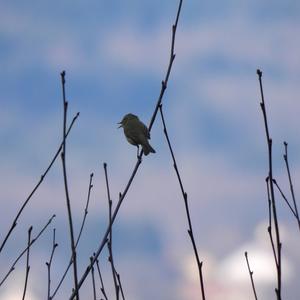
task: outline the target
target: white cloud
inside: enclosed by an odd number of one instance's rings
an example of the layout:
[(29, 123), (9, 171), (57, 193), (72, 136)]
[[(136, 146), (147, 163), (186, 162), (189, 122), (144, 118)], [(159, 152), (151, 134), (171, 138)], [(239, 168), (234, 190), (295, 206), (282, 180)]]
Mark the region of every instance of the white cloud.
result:
[[(216, 257), (211, 253), (200, 252), (200, 258), (204, 262), (202, 271), (204, 278), (206, 294), (208, 298), (216, 300), (223, 299), (248, 299), (253, 297), (250, 278), (248, 271), (244, 253), (247, 249), (251, 269), (254, 273), (253, 274), (257, 295), (267, 299), (273, 299), (274, 295), (272, 293), (276, 284), (276, 269), (271, 247), (266, 228), (266, 223), (264, 222), (257, 225), (253, 239), (248, 241), (242, 245), (238, 245), (234, 251), (220, 258)], [(194, 255), (190, 253), (185, 258), (180, 265), (182, 274), (183, 282), (178, 288), (184, 298), (188, 296), (192, 299), (198, 299), (199, 295), (199, 277)], [(292, 261), (296, 258), (283, 253), (282, 268), (282, 275), (283, 285), (286, 286), (293, 278), (298, 276), (295, 268), (293, 268)], [(287, 246), (286, 242), (290, 239), (297, 240), (297, 236), (289, 233), (289, 229), (286, 224), (281, 224), (282, 238), (283, 245)], [(299, 260), (299, 254), (297, 254), (297, 260)]]
[[(25, 265), (24, 267), (24, 272), (18, 269), (14, 270), (10, 276), (3, 285), (0, 290), (0, 295), (1, 299), (6, 300), (18, 300), (22, 298), (25, 280)], [(37, 300), (38, 298), (36, 294), (34, 293), (34, 289), (30, 284), (31, 280), (35, 280), (32, 277), (32, 269), (29, 273), (28, 285), (26, 291), (26, 296), (25, 298), (33, 300)]]

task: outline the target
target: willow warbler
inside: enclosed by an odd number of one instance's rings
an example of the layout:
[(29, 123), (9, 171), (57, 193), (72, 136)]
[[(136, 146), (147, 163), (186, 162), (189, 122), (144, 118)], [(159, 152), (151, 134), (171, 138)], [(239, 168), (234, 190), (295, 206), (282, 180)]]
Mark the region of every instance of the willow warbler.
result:
[(148, 141), (149, 138), (150, 140), (150, 133), (148, 129), (144, 123), (142, 123), (136, 115), (129, 113), (124, 116), (121, 122), (117, 123), (120, 124), (119, 128), (123, 126), (124, 133), (127, 140), (130, 144), (137, 146), (137, 151), (139, 151), (139, 145), (141, 145), (144, 153), (147, 156), (150, 152), (155, 153), (155, 151), (151, 146)]

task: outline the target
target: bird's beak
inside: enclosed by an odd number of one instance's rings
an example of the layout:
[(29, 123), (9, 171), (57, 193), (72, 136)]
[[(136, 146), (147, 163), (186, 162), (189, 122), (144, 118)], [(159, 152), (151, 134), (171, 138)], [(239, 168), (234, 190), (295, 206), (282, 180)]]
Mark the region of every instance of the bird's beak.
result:
[(119, 128), (123, 127), (123, 126), (122, 122), (120, 122), (116, 124), (120, 124), (121, 125), (117, 127)]

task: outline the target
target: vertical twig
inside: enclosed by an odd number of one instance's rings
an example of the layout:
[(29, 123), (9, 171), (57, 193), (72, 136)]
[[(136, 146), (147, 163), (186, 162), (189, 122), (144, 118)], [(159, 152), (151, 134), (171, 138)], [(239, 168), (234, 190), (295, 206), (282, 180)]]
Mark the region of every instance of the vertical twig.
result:
[(272, 230), (272, 207), (270, 195), (269, 181), (269, 177), (267, 177), (266, 180), (267, 191), (268, 201), (268, 208), (269, 224), (267, 229), (269, 236), (272, 248), (274, 258), (276, 266), (278, 263), (277, 256), (276, 252), (275, 247)]
[(123, 300), (125, 300), (125, 297), (121, 281), (120, 275), (115, 269), (116, 278), (117, 276), (118, 285), (119, 285), (122, 297)]
[(47, 270), (48, 279), (47, 290), (47, 299), (49, 300), (52, 298), (50, 298), (51, 280), (51, 267), (52, 261), (54, 254), (55, 250), (58, 245), (55, 241), (55, 227), (53, 230), (53, 237), (52, 248), (49, 261), (50, 262), (46, 262)]
[[(75, 248), (77, 248), (80, 238), (82, 234), (86, 219), (88, 212), (88, 210), (90, 199), (91, 190), (93, 186), (92, 181), (93, 177), (93, 173), (91, 173), (90, 176), (88, 191), (87, 199), (85, 208), (84, 210), (84, 214), (80, 229), (78, 236), (76, 241)], [(68, 264), (68, 265), (62, 276), (60, 281), (59, 282), (50, 299), (53, 299), (58, 291), (66, 276), (70, 267), (72, 264), (72, 254)]]
[(173, 63), (175, 59), (176, 55), (174, 51), (175, 47), (175, 42), (177, 27), (181, 11), (182, 5), (183, 0), (180, 0), (179, 3), (175, 22), (172, 26), (172, 36), (170, 54), (169, 63), (165, 77), (161, 84), (161, 89), (160, 94), (157, 101), (156, 106), (149, 125), (149, 132), (150, 132), (156, 118), (157, 112), (158, 114), (159, 107), (162, 102), (162, 99), (164, 95), (165, 91), (167, 87), (169, 78)]
[[(102, 275), (100, 270), (99, 261), (100, 260), (96, 259), (96, 264), (98, 273), (100, 280), (101, 288), (100, 288), (103, 295), (105, 299), (106, 300), (108, 300), (105, 290), (103, 280)], [(95, 252), (94, 255), (95, 257)]]
[(263, 91), (262, 80), (262, 71), (258, 69), (257, 72), (258, 77), (260, 86), (261, 101), (260, 105), (262, 110), (264, 120), (266, 137), (267, 141), (268, 151), (268, 158), (269, 172), (268, 176), (269, 178), (270, 196), (272, 208), (272, 212), (275, 229), (275, 234), (276, 252), (277, 260), (275, 256), (277, 275), (277, 288), (275, 288), (275, 292), (277, 297), (277, 300), (281, 300), (281, 249), (282, 245), (280, 239), (279, 227), (276, 208), (274, 191), (273, 180), (272, 154), (272, 139), (270, 138), (266, 111)]
[(22, 300), (26, 299), (25, 298), (27, 287), (28, 278), (30, 269), (29, 263), (30, 249), (31, 236), (32, 228), (34, 227), (30, 226), (30, 228), (28, 230), (28, 242), (27, 251), (26, 264), (26, 268), (25, 283), (24, 287)]
[[(0, 254), (4, 247), (14, 228), (16, 227), (18, 219), (20, 216), (22, 212), (40, 185), (51, 168), (62, 149), (63, 142), (62, 141), (58, 149), (47, 168), (41, 176), (40, 179), (27, 198), (19, 210), (15, 218), (0, 247)], [(79, 111), (74, 117), (66, 133), (65, 137), (66, 139), (74, 123), (78, 117), (79, 115)]]
[(91, 173), (90, 176), (88, 191), (87, 199), (86, 204), (84, 211), (84, 215), (80, 229), (75, 245), (76, 248), (78, 244), (84, 227), (86, 219), (88, 212), (88, 210), (90, 198), (91, 189), (93, 188), (92, 179), (93, 181), (93, 173)]
[(55, 216), (56, 215), (52, 215), (52, 216), (48, 221), (47, 223), (41, 230), (37, 235), (36, 237), (31, 240), (29, 245), (25, 248), (15, 260), (11, 267), (10, 268), (8, 272), (4, 277), (0, 283), (0, 287), (2, 285), (11, 273), (15, 268), (15, 266), (22, 256), (25, 254), (29, 247), (30, 247), (36, 242), (46, 229), (52, 221)]
[(73, 226), (70, 198), (69, 195), (67, 178), (66, 165), (66, 138), (65, 140), (66, 132), (67, 114), (68, 102), (66, 101), (65, 90), (65, 72), (64, 70), (61, 74), (62, 89), (63, 97), (64, 116), (63, 119), (63, 147), (61, 155), (62, 162), (63, 168), (64, 184), (65, 188), (66, 200), (68, 215), (70, 235), (71, 247), (72, 257), (73, 269), (74, 281), (74, 285), (76, 296), (76, 300), (79, 300), (78, 280), (77, 275), (77, 263), (75, 243), (74, 237)]
[[(92, 264), (91, 271), (92, 280), (93, 292), (93, 299), (96, 300), (97, 296), (96, 295), (95, 278), (94, 273), (94, 267)], [(91, 257), (90, 258), (91, 263), (93, 259), (92, 257)]]
[(172, 158), (173, 162), (173, 166), (175, 170), (178, 180), (184, 201), (188, 223), (188, 233), (190, 237), (192, 244), (195, 256), (199, 274), (201, 292), (202, 296), (202, 299), (205, 300), (204, 283), (203, 279), (202, 268), (203, 262), (200, 262), (198, 252), (194, 238), (191, 220), (188, 203), (188, 198), (187, 194), (184, 189), (182, 181), (177, 165), (174, 153), (171, 144), (167, 131), (166, 125), (162, 109), (162, 103), (159, 107), (161, 117), (163, 126), (163, 129), (167, 142)]
[(110, 192), (108, 179), (107, 168), (107, 164), (105, 163), (103, 164), (105, 175), (106, 187), (107, 191), (107, 195), (109, 211), (109, 226), (110, 230), (107, 245), (109, 252), (109, 259), (108, 259), (111, 265), (112, 273), (114, 284), (116, 296), (116, 299), (119, 300), (119, 285), (118, 285), (116, 276), (115, 271), (113, 255), (112, 250), (112, 201), (110, 196)]
[(249, 262), (248, 257), (247, 251), (246, 253), (245, 251), (245, 256), (247, 264), (248, 270), (250, 276), (252, 287), (252, 291), (253, 289), (254, 296), (256, 300), (258, 299), (257, 296), (254, 282), (253, 277), (253, 271), (251, 271)]
[(297, 220), (299, 231), (300, 229), (300, 221), (299, 216), (296, 199), (295, 196), (293, 185), (291, 176), (290, 171), (288, 157), (288, 143), (286, 142), (284, 142), (285, 152), (285, 154), (283, 155), (286, 166), (286, 168), (288, 175), (289, 182), (291, 195), (292, 195), (293, 204), (294, 206), (295, 216)]
[[(182, 5), (183, 0), (180, 0), (179, 3), (175, 23), (172, 27), (172, 34), (171, 51), (169, 63), (165, 79), (162, 83), (161, 90), (148, 128), (150, 132), (156, 118), (157, 113), (160, 105), (162, 101), (163, 96), (166, 89), (175, 56), (174, 50), (175, 46), (175, 39), (177, 27)], [(116, 217), (124, 199), (138, 170), (141, 163), (141, 158), (143, 154), (142, 150), (138, 158), (135, 166), (127, 184), (123, 192), (119, 198), (119, 200), (112, 215), (112, 225)], [(110, 227), (109, 225), (106, 231), (93, 258), (93, 265), (96, 261), (107, 241), (108, 236), (110, 231)], [(80, 288), (91, 270), (91, 264), (89, 264), (86, 269), (78, 283), (78, 288)], [(69, 298), (71, 300), (75, 297), (74, 291)]]

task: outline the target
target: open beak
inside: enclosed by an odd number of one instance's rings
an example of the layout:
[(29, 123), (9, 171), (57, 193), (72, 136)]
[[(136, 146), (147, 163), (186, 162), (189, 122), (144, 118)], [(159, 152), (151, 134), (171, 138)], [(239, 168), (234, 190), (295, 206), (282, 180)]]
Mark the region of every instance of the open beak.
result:
[(122, 122), (120, 122), (116, 124), (120, 124), (121, 125), (117, 127), (119, 128), (123, 127), (123, 126)]

